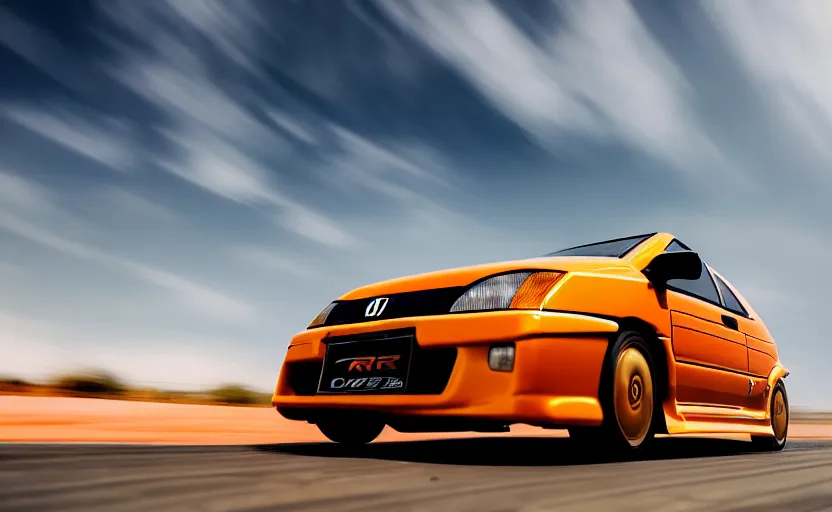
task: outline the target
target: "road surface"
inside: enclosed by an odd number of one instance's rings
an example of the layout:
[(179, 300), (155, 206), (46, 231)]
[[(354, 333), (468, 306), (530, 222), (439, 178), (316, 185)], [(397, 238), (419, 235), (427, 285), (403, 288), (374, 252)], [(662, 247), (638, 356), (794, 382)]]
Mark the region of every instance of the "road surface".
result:
[(649, 460), (634, 462), (602, 462), (579, 452), (567, 438), (498, 437), (375, 443), (359, 450), (328, 443), (306, 443), (241, 446), (167, 446), (0, 444), (0, 511), (161, 511), (188, 510), (257, 512), (271, 510), (336, 511), (433, 511), (646, 510), (679, 511), (684, 510), (761, 512), (775, 510), (803, 511), (832, 510), (832, 441), (791, 441), (783, 453), (747, 454), (748, 442), (716, 439), (658, 439)]

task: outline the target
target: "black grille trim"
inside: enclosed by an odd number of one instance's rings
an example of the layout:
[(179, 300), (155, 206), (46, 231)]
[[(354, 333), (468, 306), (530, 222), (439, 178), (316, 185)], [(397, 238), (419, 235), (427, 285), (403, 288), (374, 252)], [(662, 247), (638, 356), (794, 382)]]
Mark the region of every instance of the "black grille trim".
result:
[(446, 388), (454, 368), (457, 356), (457, 348), (420, 349), (414, 346), (413, 357), (409, 381), (405, 394), (436, 395), (442, 394)]
[(380, 296), (389, 299), (381, 315), (374, 317), (365, 317), (365, 311), (372, 300), (378, 297), (338, 301), (327, 317), (326, 322), (316, 328), (359, 323), (388, 319), (449, 314), (450, 310), (454, 303), (466, 290), (468, 286), (461, 286), (400, 293)]
[(300, 361), (286, 364), (286, 370), (288, 373), (287, 383), (297, 396), (312, 396), (316, 395), (320, 376), (322, 371), (323, 361)]

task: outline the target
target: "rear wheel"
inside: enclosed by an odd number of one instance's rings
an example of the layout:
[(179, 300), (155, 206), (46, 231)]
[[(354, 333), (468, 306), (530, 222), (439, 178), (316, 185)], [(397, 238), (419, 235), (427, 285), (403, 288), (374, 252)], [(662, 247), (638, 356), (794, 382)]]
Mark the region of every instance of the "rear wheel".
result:
[(787, 440), (789, 421), (790, 417), (788, 400), (785, 385), (781, 379), (775, 385), (770, 406), (770, 419), (773, 432), (773, 436), (751, 436), (752, 443), (757, 450), (764, 451), (779, 451), (784, 448)]
[(381, 433), (385, 426), (385, 422), (376, 420), (375, 418), (346, 416), (341, 416), (322, 419), (317, 422), (317, 425), (322, 434), (330, 440), (337, 443), (347, 445), (364, 445), (369, 443), (376, 439)]

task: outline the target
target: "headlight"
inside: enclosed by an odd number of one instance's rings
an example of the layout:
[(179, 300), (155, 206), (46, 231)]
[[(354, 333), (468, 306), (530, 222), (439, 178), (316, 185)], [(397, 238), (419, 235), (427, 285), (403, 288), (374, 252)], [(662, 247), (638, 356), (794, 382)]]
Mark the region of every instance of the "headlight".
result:
[(552, 287), (564, 274), (563, 272), (545, 271), (523, 271), (499, 275), (491, 277), (469, 288), (452, 306), (450, 312), (465, 312), (510, 309), (508, 308), (535, 309), (540, 307), (547, 294)]
[(311, 328), (316, 327), (322, 325), (326, 322), (328, 316), (337, 304), (335, 301), (321, 311), (312, 321), (307, 328)]

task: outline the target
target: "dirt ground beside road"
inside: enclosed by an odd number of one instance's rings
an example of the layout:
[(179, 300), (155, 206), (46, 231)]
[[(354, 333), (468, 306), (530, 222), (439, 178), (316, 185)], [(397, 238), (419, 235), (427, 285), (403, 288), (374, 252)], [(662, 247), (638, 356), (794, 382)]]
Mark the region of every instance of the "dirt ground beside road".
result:
[[(27, 442), (148, 443), (194, 445), (240, 445), (303, 442), (320, 442), (326, 440), (315, 427), (305, 423), (288, 421), (271, 408), (172, 404), (98, 399), (15, 396), (0, 396), (0, 442)], [(792, 422), (790, 429), (790, 438), (832, 439), (832, 425), (826, 424)], [(393, 441), (461, 437), (495, 436), (493, 434), (460, 433), (450, 434), (402, 434), (386, 429), (378, 441)], [(526, 426), (513, 426), (511, 433), (502, 435), (566, 437), (565, 431), (552, 431)]]

